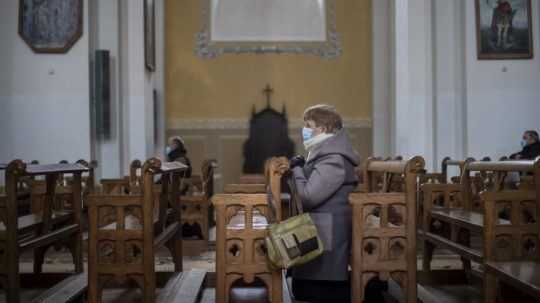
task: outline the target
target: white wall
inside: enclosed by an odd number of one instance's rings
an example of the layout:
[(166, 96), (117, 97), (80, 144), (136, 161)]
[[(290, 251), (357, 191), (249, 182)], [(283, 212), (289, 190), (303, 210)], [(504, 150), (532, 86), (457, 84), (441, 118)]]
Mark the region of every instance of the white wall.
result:
[[(84, 23), (83, 36), (67, 54), (35, 54), (18, 35), (18, 0), (0, 1), (0, 122), (0, 162), (7, 162), (15, 158), (26, 160), (38, 160), (42, 163), (55, 163), (61, 160), (75, 161), (79, 159), (98, 160), (99, 166), (96, 177), (118, 177), (127, 173), (129, 162), (136, 158), (143, 160), (157, 155), (154, 134), (153, 90), (157, 87), (160, 103), (161, 130), (158, 142), (162, 147), (164, 140), (164, 97), (163, 93), (164, 83), (164, 0), (156, 0), (157, 70), (153, 73), (146, 71), (144, 57), (144, 23), (142, 2), (130, 0), (113, 1), (107, 0), (84, 1)], [(93, 130), (91, 96), (93, 57), (96, 49), (109, 49), (111, 57), (112, 138), (105, 140), (97, 138)]]
[[(374, 33), (380, 36), (375, 42), (389, 38), (396, 43), (390, 52), (379, 50), (378, 60), (374, 60), (374, 70), (387, 70), (390, 64), (391, 75), (387, 77), (374, 77), (374, 92), (380, 92), (386, 81), (394, 93), (390, 95), (390, 105), (386, 104), (384, 98), (374, 98), (374, 125), (384, 125), (390, 128), (390, 132), (374, 131), (374, 142), (386, 142), (384, 136), (389, 136), (391, 153), (407, 155), (420, 154), (428, 160), (428, 168), (438, 169), (441, 160), (447, 156), (460, 159), (470, 156), (478, 158), (489, 156), (493, 159), (510, 154), (520, 149), (519, 142), (522, 132), (527, 129), (540, 130), (540, 34), (540, 7), (538, 0), (532, 0), (534, 60), (478, 60), (476, 52), (476, 28), (474, 0), (395, 0), (388, 6), (375, 3)], [(379, 15), (388, 15), (395, 24), (387, 29), (376, 26), (382, 23)]]
[(467, 76), (466, 91), (468, 136), (467, 140), (468, 154), (475, 157), (479, 157), (487, 155), (496, 158), (504, 155), (508, 155), (520, 149), (519, 143), (523, 130), (532, 129), (540, 130), (540, 15), (539, 0), (532, 0), (534, 60), (480, 61), (476, 59), (476, 45), (474, 1), (466, 1), (466, 70)]
[(86, 2), (85, 0), (84, 34), (67, 54), (35, 54), (18, 35), (18, 12), (19, 0), (0, 1), (0, 91), (0, 162), (6, 162), (18, 157), (24, 160), (38, 160), (44, 163), (53, 163), (64, 159), (72, 161), (82, 158), (90, 159), (89, 74), (88, 47), (88, 23)]

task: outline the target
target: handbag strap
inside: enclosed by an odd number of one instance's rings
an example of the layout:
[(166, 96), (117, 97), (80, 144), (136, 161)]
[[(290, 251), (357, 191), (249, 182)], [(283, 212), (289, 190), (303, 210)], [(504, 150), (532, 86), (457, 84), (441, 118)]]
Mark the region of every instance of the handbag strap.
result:
[[(298, 193), (297, 187), (296, 186), (296, 182), (294, 181), (294, 177), (292, 173), (287, 174), (287, 184), (288, 184), (291, 191), (291, 205), (294, 211), (291, 215), (302, 214), (304, 213), (303, 209), (302, 202)], [(296, 206), (295, 210), (294, 206)]]

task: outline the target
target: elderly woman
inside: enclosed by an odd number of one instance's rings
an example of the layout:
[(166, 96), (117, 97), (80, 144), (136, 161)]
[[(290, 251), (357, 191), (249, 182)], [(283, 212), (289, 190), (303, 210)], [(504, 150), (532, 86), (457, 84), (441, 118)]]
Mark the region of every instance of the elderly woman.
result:
[(350, 257), (350, 250), (352, 227), (352, 212), (348, 202), (348, 195), (354, 190), (358, 181), (355, 168), (359, 163), (359, 157), (353, 148), (346, 132), (343, 128), (341, 116), (337, 112), (334, 107), (327, 105), (317, 105), (307, 109), (304, 114), (303, 140), (305, 148), (308, 153), (306, 160), (301, 155), (291, 159), (290, 164), (297, 189), (305, 211), (309, 213), (317, 227), (320, 236), (323, 242), (325, 251), (322, 256), (307, 264), (292, 269), (293, 284), (293, 294), (297, 300), (312, 302), (350, 302), (350, 292), (348, 266)]

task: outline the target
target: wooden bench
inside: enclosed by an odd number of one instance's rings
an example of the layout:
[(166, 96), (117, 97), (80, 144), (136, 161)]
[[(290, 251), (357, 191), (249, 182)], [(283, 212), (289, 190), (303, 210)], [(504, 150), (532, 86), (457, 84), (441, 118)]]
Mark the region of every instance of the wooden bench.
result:
[(142, 182), (141, 178), (142, 178), (141, 172), (142, 166), (142, 161), (135, 159), (130, 164), (129, 175), (123, 178), (115, 179), (100, 179), (101, 191), (106, 194), (125, 194), (139, 190)]
[(288, 169), (288, 161), (284, 158), (272, 158), (265, 164), (265, 171), (270, 192), (261, 194), (217, 194), (212, 197), (212, 202), (215, 206), (217, 215), (216, 274), (216, 303), (230, 303), (232, 289), (239, 283), (251, 284), (255, 282), (259, 282), (265, 285), (269, 295), (268, 302), (279, 303), (283, 302), (283, 295), (282, 272), (271, 268), (266, 259), (266, 252), (264, 240), (267, 234), (267, 226), (273, 220), (282, 220), (281, 200), (281, 178)]
[[(81, 215), (82, 201), (81, 176), (83, 172), (87, 172), (89, 169), (79, 164), (27, 165), (20, 160), (14, 160), (6, 167), (6, 198), (0, 201), (0, 264), (0, 282), (6, 291), (8, 303), (20, 302), (20, 287), (19, 256), (25, 251), (34, 250), (34, 273), (41, 273), (45, 252), (50, 246), (60, 244), (67, 247), (72, 255), (76, 273), (83, 273), (82, 244), (82, 234)], [(29, 176), (46, 176), (46, 193), (42, 211), (38, 214), (32, 214), (21, 217), (17, 215), (18, 179)], [(73, 174), (73, 180), (71, 187), (73, 206), (70, 210), (56, 210), (54, 204), (57, 179), (61, 174)]]
[(275, 303), (282, 303), (282, 276), (280, 270), (272, 270), (267, 262), (264, 240), (267, 234), (267, 228), (269, 221), (268, 196), (264, 194), (216, 194), (212, 199), (217, 211), (216, 276), (216, 303), (230, 303), (230, 290), (236, 282), (254, 283), (257, 279), (264, 283), (270, 295), (269, 301)]
[(206, 271), (202, 270), (190, 270), (190, 271), (178, 273), (174, 273), (165, 286), (160, 292), (156, 302), (165, 303), (197, 303), (202, 295), (203, 284), (206, 276)]
[[(463, 172), (465, 167), (466, 163), (475, 161), (475, 158), (468, 158), (464, 160), (455, 160), (447, 157), (442, 160), (441, 167), (441, 171), (432, 173), (426, 173), (421, 176), (420, 184), (429, 183), (447, 184), (454, 183), (459, 183), (459, 179)], [(458, 176), (449, 176), (449, 168), (456, 167), (458, 170)]]
[(88, 284), (87, 275), (86, 273), (78, 273), (64, 280), (53, 287), (49, 289), (30, 302), (35, 303), (53, 303), (64, 302), (68, 303), (77, 302), (83, 303), (86, 293)]
[[(435, 247), (445, 248), (461, 256), (463, 268), (468, 275), (475, 274), (471, 267), (471, 261), (482, 264), (484, 260), (483, 251), (471, 246), (471, 239), (472, 235), (482, 236), (484, 232), (484, 204), (480, 196), (482, 191), (497, 192), (505, 189), (505, 179), (509, 172), (532, 172), (534, 168), (534, 161), (498, 161), (496, 162), (471, 162), (466, 164), (460, 184), (426, 184), (422, 185), (424, 214), (423, 218), (423, 238), (424, 242), (423, 263), (423, 270), (427, 272), (431, 270), (431, 262)], [(509, 220), (503, 217), (500, 221), (504, 224), (510, 224)], [(437, 204), (437, 197), (444, 197), (442, 204)], [(480, 202), (480, 207), (474, 205)], [(470, 175), (475, 172), (474, 176)]]
[[(17, 204), (18, 208), (18, 216), (28, 215), (31, 211), (31, 198), (30, 196), (31, 192), (31, 188), (32, 182), (35, 178), (31, 176), (25, 176), (18, 179), (18, 190), (17, 192), (18, 196), (18, 200)], [(0, 184), (0, 199), (5, 199), (6, 194), (5, 191), (5, 184)], [(4, 174), (8, 164), (0, 164), (0, 170)], [(29, 164), (36, 165), (40, 163), (33, 159)]]
[(266, 180), (264, 175), (256, 174), (242, 174), (244, 175), (240, 176), (239, 181), (240, 184), (264, 184)]
[[(378, 186), (380, 189), (383, 185), (385, 176), (384, 177), (384, 173), (374, 172), (368, 173), (367, 167), (371, 161), (399, 161), (403, 160), (402, 156), (398, 156), (394, 157), (388, 157), (384, 159), (380, 157), (370, 157), (359, 166), (355, 170), (359, 180), (359, 184), (355, 192), (368, 192), (368, 182), (370, 182), (371, 186)], [(395, 186), (401, 186), (403, 180), (398, 177), (400, 176), (394, 176), (392, 180)]]
[(217, 167), (217, 162), (214, 160), (206, 160), (202, 166), (202, 173), (200, 177), (193, 177), (182, 182), (187, 185), (190, 195), (181, 196), (182, 218), (182, 225), (184, 241), (184, 255), (191, 256), (200, 254), (208, 249), (209, 233), (210, 222), (213, 221), (213, 209), (210, 200), (213, 194), (213, 186), (214, 172)]
[[(93, 194), (88, 197), (89, 219), (89, 228), (88, 277), (89, 284), (88, 299), (90, 303), (101, 302), (103, 289), (112, 279), (122, 284), (132, 279), (143, 291), (144, 302), (155, 302), (156, 295), (155, 250), (160, 247), (167, 247), (171, 253), (175, 267), (175, 272), (182, 272), (182, 264), (181, 210), (179, 206), (179, 194), (180, 176), (188, 167), (178, 162), (163, 163), (159, 160), (154, 158), (145, 162), (142, 168), (142, 177), (141, 192), (120, 195), (116, 194)], [(155, 175), (161, 175), (161, 188), (157, 190), (153, 180)], [(101, 220), (100, 216), (110, 216), (113, 212), (115, 220), (111, 223)]]
[[(368, 159), (365, 168), (366, 193), (352, 193), (349, 197), (353, 210), (352, 277), (352, 302), (364, 302), (364, 291), (369, 281), (376, 277), (385, 281), (391, 279), (397, 282), (405, 293), (406, 302), (416, 302), (417, 298), (416, 281), (416, 227), (417, 179), (420, 173), (424, 171), (425, 160), (419, 156), (407, 161), (384, 161)], [(392, 179), (398, 177), (405, 182), (402, 186), (392, 186)], [(383, 185), (378, 184), (377, 177), (383, 175)]]
[(266, 191), (266, 184), (227, 184), (224, 188), (224, 193), (229, 194), (236, 194), (234, 193), (243, 194), (258, 194), (265, 193)]
[[(57, 179), (57, 183), (55, 193), (55, 208), (58, 210), (62, 210), (71, 208), (73, 203), (72, 198), (73, 197), (72, 188), (73, 177), (69, 175), (60, 174)], [(82, 159), (74, 162), (87, 168), (87, 172), (83, 173), (81, 177), (81, 186), (83, 205), (84, 206), (85, 199), (88, 195), (96, 190), (95, 185), (95, 170), (97, 167), (97, 161), (88, 162)], [(30, 196), (32, 213), (36, 214), (41, 212), (46, 194), (46, 184), (45, 180), (37, 180), (33, 178), (29, 180), (28, 185), (30, 188)], [(68, 161), (63, 160), (58, 164), (68, 164)], [(83, 213), (85, 210), (83, 206)]]
[[(484, 303), (498, 302), (498, 283), (503, 282), (533, 297), (540, 301), (540, 182), (536, 182), (534, 189), (516, 190), (506, 190), (495, 192), (486, 192), (482, 194), (482, 198), (485, 202), (484, 256), (485, 261), (484, 268)], [(499, 213), (505, 210), (510, 210), (510, 222), (500, 222)], [(535, 163), (535, 179), (540, 180), (540, 160)]]

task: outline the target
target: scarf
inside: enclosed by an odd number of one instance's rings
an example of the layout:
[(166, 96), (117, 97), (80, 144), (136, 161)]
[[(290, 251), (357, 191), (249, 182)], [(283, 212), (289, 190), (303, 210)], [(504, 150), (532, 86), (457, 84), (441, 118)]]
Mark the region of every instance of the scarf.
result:
[(335, 136), (335, 134), (322, 133), (308, 140), (304, 141), (304, 146), (307, 152), (310, 154), (316, 149), (329, 139)]

